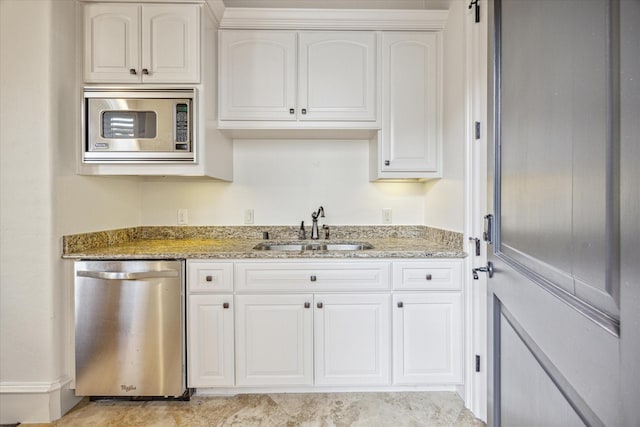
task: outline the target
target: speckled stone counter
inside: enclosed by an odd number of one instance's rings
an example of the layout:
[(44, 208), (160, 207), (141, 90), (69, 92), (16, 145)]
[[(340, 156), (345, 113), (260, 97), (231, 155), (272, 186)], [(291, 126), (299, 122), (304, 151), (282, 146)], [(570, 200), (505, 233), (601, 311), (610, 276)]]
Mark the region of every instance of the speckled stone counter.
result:
[[(63, 258), (75, 259), (220, 259), (259, 258), (263, 259), (292, 258), (462, 258), (466, 256), (462, 243), (462, 234), (423, 226), (331, 226), (329, 240), (312, 241), (296, 239), (297, 227), (261, 226), (214, 227), (139, 227), (68, 236), (63, 237)], [(284, 242), (307, 243), (317, 242), (334, 243), (356, 243), (365, 242), (373, 245), (372, 249), (353, 251), (266, 251), (253, 249), (256, 245), (266, 241), (261, 238), (263, 232), (268, 232), (271, 243)]]

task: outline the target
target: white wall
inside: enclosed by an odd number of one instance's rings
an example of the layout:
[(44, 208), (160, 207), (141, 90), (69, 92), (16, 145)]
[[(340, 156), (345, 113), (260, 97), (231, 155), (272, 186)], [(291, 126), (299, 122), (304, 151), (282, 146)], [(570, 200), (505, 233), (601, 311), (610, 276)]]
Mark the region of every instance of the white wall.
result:
[(467, 6), (461, 1), (451, 1), (449, 18), (444, 35), (444, 175), (443, 179), (428, 182), (370, 183), (368, 179), (368, 143), (364, 141), (298, 141), (294, 140), (248, 141), (234, 141), (234, 181), (230, 183), (202, 180), (166, 178), (162, 179), (148, 179), (142, 183), (141, 225), (176, 225), (178, 209), (188, 209), (190, 225), (242, 225), (244, 209), (254, 209), (256, 225), (296, 225), (302, 220), (309, 223), (311, 212), (322, 204), (326, 209), (328, 224), (363, 225), (382, 224), (381, 208), (391, 208), (393, 212), (393, 223), (403, 225), (427, 225), (460, 232), (464, 229), (465, 122), (463, 19)]
[[(4, 1), (0, 2), (1, 93), (0, 102), (1, 109), (0, 188), (0, 227), (2, 238), (0, 242), (1, 266), (0, 309), (0, 373), (2, 381), (20, 381), (54, 380), (57, 374), (51, 365), (51, 359), (41, 355), (50, 353), (53, 346), (50, 326), (52, 290), (48, 285), (53, 261), (51, 255), (54, 243), (51, 206), (53, 197), (50, 160), (51, 148), (47, 143), (50, 139), (49, 76), (48, 51), (42, 47), (47, 46), (50, 27), (50, 12), (48, 4), (36, 1)], [(28, 14), (30, 23), (24, 26)]]
[(465, 120), (464, 53), (464, 17), (467, 12), (467, 3), (457, 0), (450, 2), (448, 19), (444, 33), (444, 82), (443, 137), (444, 153), (443, 164), (444, 174), (442, 179), (430, 181), (427, 185), (425, 200), (425, 211), (424, 224), (435, 227), (455, 231), (462, 232), (464, 228), (464, 191), (465, 169)]
[[(456, 230), (462, 229), (462, 133), (459, 116), (464, 113), (459, 102), (462, 95), (456, 75), (459, 62), (455, 32), (456, 22), (447, 26), (445, 82), (445, 179), (431, 183), (369, 183), (367, 141), (237, 141), (235, 147), (235, 179), (233, 183), (171, 178), (142, 181), (136, 178), (83, 177), (75, 175), (74, 148), (77, 134), (80, 91), (76, 83), (75, 6), (73, 0), (0, 0), (0, 219), (0, 423), (25, 422), (47, 422), (61, 415), (69, 402), (63, 392), (71, 374), (69, 364), (72, 306), (70, 262), (60, 260), (61, 235), (141, 225), (175, 225), (177, 208), (188, 208), (192, 225), (242, 224), (244, 208), (255, 209), (255, 224), (298, 224), (300, 220), (310, 221), (310, 213), (321, 204), (326, 207), (328, 224), (381, 224), (381, 208), (392, 208), (394, 224), (425, 224)], [(452, 2), (452, 10), (463, 8), (462, 2)]]
[(177, 208), (189, 209), (190, 225), (242, 225), (244, 209), (254, 209), (256, 225), (297, 225), (302, 220), (309, 224), (311, 212), (321, 205), (326, 209), (326, 223), (338, 225), (382, 224), (382, 208), (392, 208), (394, 224), (423, 224), (425, 215), (424, 194), (425, 185), (421, 183), (369, 183), (368, 141), (276, 141), (237, 140), (234, 147), (234, 181), (230, 183), (168, 179), (147, 181), (142, 184), (142, 225), (175, 225)]
[(75, 3), (71, 0), (1, 0), (0, 7), (0, 159), (0, 423), (29, 422), (48, 422), (60, 416), (74, 400), (67, 389), (70, 378), (69, 351), (71, 287), (69, 263), (60, 259), (62, 234), (139, 225), (139, 187), (137, 180), (75, 177), (73, 163), (79, 101), (76, 84)]

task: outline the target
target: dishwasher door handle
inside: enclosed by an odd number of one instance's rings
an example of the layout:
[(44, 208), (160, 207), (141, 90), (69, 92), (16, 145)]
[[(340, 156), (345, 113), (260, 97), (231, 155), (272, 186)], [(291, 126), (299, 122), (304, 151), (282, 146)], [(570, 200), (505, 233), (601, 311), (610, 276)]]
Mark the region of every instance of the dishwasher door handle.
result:
[(118, 272), (96, 271), (85, 271), (81, 270), (76, 272), (76, 276), (108, 280), (137, 280), (153, 278), (174, 277), (179, 277), (180, 272), (176, 270), (144, 271), (146, 272)]

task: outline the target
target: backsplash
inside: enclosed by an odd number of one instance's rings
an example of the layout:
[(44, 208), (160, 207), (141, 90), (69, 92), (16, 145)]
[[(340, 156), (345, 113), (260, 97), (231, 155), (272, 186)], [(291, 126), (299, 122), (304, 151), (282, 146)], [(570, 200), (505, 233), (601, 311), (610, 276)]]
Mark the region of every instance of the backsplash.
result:
[[(262, 239), (263, 232), (268, 232), (270, 240), (297, 240), (299, 228), (294, 226), (142, 226), (112, 230), (63, 236), (63, 254), (75, 253), (97, 248), (118, 245), (140, 240), (217, 239)], [(330, 240), (352, 240), (394, 238), (423, 239), (445, 245), (454, 249), (463, 250), (463, 237), (462, 233), (445, 230), (424, 226), (331, 226), (330, 231)], [(310, 227), (307, 227), (307, 236), (310, 232)]]

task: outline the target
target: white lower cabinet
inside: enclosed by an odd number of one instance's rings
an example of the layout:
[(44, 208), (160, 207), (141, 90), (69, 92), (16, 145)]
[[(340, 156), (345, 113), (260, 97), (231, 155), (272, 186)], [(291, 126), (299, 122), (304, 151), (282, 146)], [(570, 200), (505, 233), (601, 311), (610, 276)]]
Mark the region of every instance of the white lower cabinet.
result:
[(238, 386), (313, 385), (313, 325), (312, 295), (237, 295), (236, 300), (236, 381)]
[(188, 353), (188, 387), (192, 388), (199, 387), (234, 386), (234, 345), (233, 300), (233, 295), (188, 295), (188, 326), (187, 331)]
[(236, 382), (240, 386), (291, 385), (389, 385), (390, 330), (389, 295), (363, 294), (341, 295), (337, 294), (295, 295), (236, 295), (237, 316), (236, 321), (236, 361), (237, 373)]
[(385, 294), (355, 294), (347, 295), (328, 294), (315, 296), (314, 338), (315, 344), (315, 385), (389, 385), (390, 322), (389, 309), (390, 296)]
[(462, 383), (462, 293), (412, 293), (410, 294), (394, 294), (393, 299), (393, 372), (394, 384), (455, 384)]
[(323, 387), (448, 386), (463, 384), (463, 298), (460, 260), (330, 261), (229, 260), (221, 261), (188, 260), (188, 387), (270, 387), (291, 388), (319, 386)]

